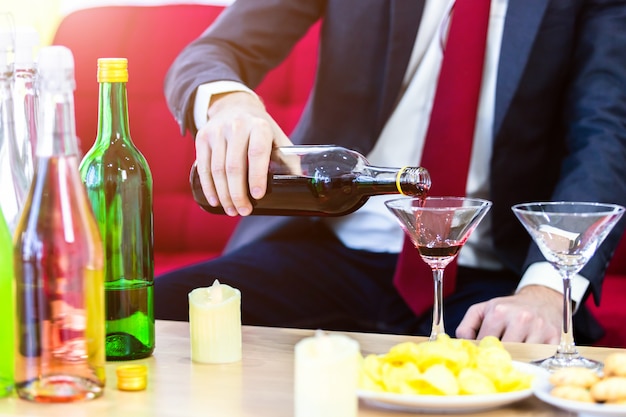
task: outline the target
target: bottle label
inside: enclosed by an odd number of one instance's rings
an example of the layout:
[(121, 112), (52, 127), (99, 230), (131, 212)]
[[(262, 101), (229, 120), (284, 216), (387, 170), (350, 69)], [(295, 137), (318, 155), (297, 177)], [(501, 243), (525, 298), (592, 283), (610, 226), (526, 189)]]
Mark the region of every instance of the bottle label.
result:
[(405, 171), (410, 167), (407, 166), (403, 166), (398, 172), (396, 176), (396, 187), (399, 193), (403, 195), (407, 195), (403, 192), (401, 185), (401, 177)]

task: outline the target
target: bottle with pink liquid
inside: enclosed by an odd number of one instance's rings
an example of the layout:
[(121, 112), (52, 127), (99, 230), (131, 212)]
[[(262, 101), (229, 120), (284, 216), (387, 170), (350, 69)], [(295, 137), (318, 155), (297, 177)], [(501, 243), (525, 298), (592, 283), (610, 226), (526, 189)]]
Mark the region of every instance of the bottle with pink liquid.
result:
[(15, 385), (17, 393), (21, 398), (39, 402), (66, 402), (96, 398), (103, 394), (105, 379), (103, 252), (98, 229), (78, 171), (79, 156), (75, 131), (74, 98), (74, 63), (71, 51), (64, 46), (49, 46), (41, 49), (38, 60), (39, 72), (37, 87), (40, 99), (40, 108), (34, 177), (14, 237), (14, 257), (16, 284), (16, 348)]

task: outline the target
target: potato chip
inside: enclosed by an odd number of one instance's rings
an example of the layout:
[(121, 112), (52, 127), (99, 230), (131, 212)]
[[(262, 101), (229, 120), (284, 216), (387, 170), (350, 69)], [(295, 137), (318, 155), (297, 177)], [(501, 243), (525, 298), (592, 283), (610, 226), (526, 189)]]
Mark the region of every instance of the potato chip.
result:
[(417, 343), (409, 342), (405, 342), (396, 345), (391, 348), (387, 354), (383, 356), (383, 361), (390, 362), (406, 362), (408, 361), (415, 362), (415, 358), (420, 357), (420, 348)]
[(502, 343), (499, 339), (494, 336), (485, 336), (484, 338), (479, 341), (478, 347), (482, 349), (484, 348), (488, 348), (493, 347), (504, 350), (504, 347)]
[(470, 354), (460, 346), (452, 344), (445, 340), (441, 342), (438, 340), (425, 342), (420, 347), (419, 356), (415, 360), (420, 370), (424, 372), (435, 364), (445, 365), (456, 375), (462, 368), (467, 367), (470, 363)]
[(490, 378), (494, 383), (499, 379), (510, 372), (512, 368), (512, 359), (509, 353), (505, 349), (493, 346), (482, 348), (479, 346), (478, 352), (475, 359), (475, 368)]
[(369, 355), (362, 360), (361, 365), (360, 387), (364, 389), (407, 394), (434, 395), (474, 395), (516, 391), (530, 388), (534, 376), (517, 370), (514, 366), (511, 356), (499, 339), (489, 336), (478, 342), (461, 339), (453, 339), (446, 335), (441, 335), (434, 341), (428, 341), (420, 343), (406, 342), (395, 345), (384, 355)]
[(478, 370), (470, 368), (466, 368), (461, 370), (458, 376), (459, 390), (461, 395), (490, 394), (498, 392), (492, 380)]
[(414, 394), (416, 393), (410, 384), (410, 381), (420, 378), (420, 372), (414, 363), (410, 362), (405, 362), (401, 365), (397, 365), (387, 362), (382, 365), (382, 380), (385, 390), (389, 392)]
[(359, 375), (358, 384), (359, 388), (364, 390), (376, 392), (385, 392), (385, 388), (380, 381), (373, 379), (366, 374), (362, 372)]
[(531, 387), (534, 376), (520, 371), (512, 367), (508, 373), (504, 373), (497, 379), (494, 382), (499, 393), (500, 392), (510, 392), (522, 390), (527, 389)]
[(456, 378), (452, 371), (444, 365), (440, 364), (435, 364), (430, 367), (418, 378), (410, 382), (417, 392), (424, 395), (457, 395), (459, 392), (459, 386)]
[(384, 392), (385, 388), (382, 382), (380, 361), (376, 355), (369, 355), (365, 358), (361, 358), (361, 362), (358, 385), (362, 389), (378, 392)]

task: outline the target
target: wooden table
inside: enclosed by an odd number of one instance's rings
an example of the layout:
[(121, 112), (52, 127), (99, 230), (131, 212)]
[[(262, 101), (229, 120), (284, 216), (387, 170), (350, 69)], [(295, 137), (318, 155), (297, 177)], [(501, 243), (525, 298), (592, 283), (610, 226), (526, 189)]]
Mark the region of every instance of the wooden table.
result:
[[(203, 416), (229, 417), (250, 416), (286, 417), (293, 416), (293, 352), (295, 343), (314, 332), (305, 330), (243, 326), (243, 360), (237, 363), (220, 365), (203, 365), (190, 362), (189, 323), (157, 321), (157, 346), (153, 357), (132, 362), (149, 365), (148, 389), (140, 392), (125, 392), (117, 390), (115, 368), (124, 362), (107, 362), (107, 385), (104, 396), (96, 400), (66, 404), (36, 404), (14, 397), (0, 400), (0, 416), (98, 417), (103, 416), (127, 417), (180, 416), (186, 417)], [(532, 397), (510, 406), (486, 412), (480, 412), (480, 416), (571, 416)], [(393, 345), (406, 340), (422, 341), (426, 338), (391, 335), (351, 333), (349, 335), (360, 343), (362, 353), (384, 353)], [(527, 361), (551, 355), (556, 347), (549, 345), (505, 344), (515, 360)], [(387, 411), (360, 404), (359, 416), (366, 417), (390, 416), (401, 417), (415, 414)], [(602, 360), (610, 353), (619, 349), (588, 347), (580, 347), (580, 352), (591, 358)]]

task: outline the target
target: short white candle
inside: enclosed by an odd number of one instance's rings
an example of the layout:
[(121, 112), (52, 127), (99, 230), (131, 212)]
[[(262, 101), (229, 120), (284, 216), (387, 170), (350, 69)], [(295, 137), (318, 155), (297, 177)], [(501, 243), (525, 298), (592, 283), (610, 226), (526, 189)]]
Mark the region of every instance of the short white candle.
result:
[(353, 417), (357, 415), (358, 406), (357, 389), (359, 343), (344, 335), (334, 334), (328, 335), (318, 330), (315, 336), (303, 339), (295, 345), (295, 417)]
[(215, 280), (211, 287), (195, 289), (189, 293), (189, 309), (191, 352), (191, 358), (194, 362), (207, 363), (222, 363), (235, 362), (241, 360), (242, 350), (241, 315), (241, 294), (239, 290)]

